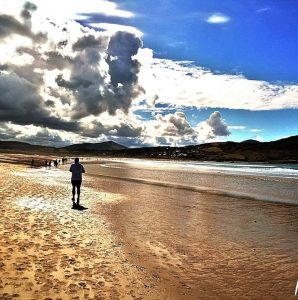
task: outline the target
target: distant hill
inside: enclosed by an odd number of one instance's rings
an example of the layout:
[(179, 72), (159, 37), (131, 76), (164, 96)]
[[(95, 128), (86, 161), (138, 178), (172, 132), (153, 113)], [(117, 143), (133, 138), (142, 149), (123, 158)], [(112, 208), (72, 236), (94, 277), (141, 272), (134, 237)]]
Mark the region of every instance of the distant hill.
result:
[(269, 146), (271, 144), (274, 144), (284, 146), (297, 146), (298, 144), (298, 135), (294, 136), (293, 136), (281, 139), (276, 141), (270, 142), (268, 142)]
[(0, 141), (0, 150), (15, 151), (27, 151), (31, 152), (38, 151), (53, 151), (57, 148), (53, 147), (50, 147), (38, 145), (33, 145), (28, 143), (15, 141)]
[(237, 142), (220, 142), (208, 143), (183, 147), (154, 147), (129, 149), (118, 151), (117, 156), (132, 157), (155, 158), (160, 158), (165, 159), (169, 158), (176, 159), (186, 159), (204, 161), (232, 161), (255, 162), (287, 163), (298, 163), (298, 136), (292, 136), (292, 137), (270, 142), (259, 142), (254, 140), (250, 140), (239, 143)]
[(259, 141), (251, 139), (247, 139), (249, 140), (245, 140), (240, 143), (244, 144), (254, 144), (261, 143)]
[(269, 142), (248, 141), (240, 143), (231, 142), (215, 143), (204, 144), (197, 146), (198, 153), (194, 155), (206, 160), (229, 161), (238, 161), (261, 162), (288, 162), (292, 161), (294, 162), (298, 162), (298, 136), (294, 136), (286, 138), (280, 140)]
[(77, 151), (105, 151), (109, 150), (110, 151), (127, 149), (128, 148), (124, 146), (116, 143), (112, 141), (106, 141), (108, 142), (96, 143), (88, 143), (76, 144), (64, 147), (63, 148), (68, 150)]
[(298, 163), (298, 135), (270, 142), (260, 142), (253, 140), (248, 140), (241, 142), (218, 142), (201, 144), (182, 147), (169, 147), (171, 146), (160, 147), (128, 148), (112, 141), (100, 143), (87, 143), (72, 145), (65, 147), (59, 148), (31, 145), (29, 143), (0, 141), (0, 152), (36, 154), (50, 154), (55, 156), (70, 155), (105, 155), (119, 157), (135, 157), (144, 158), (167, 159), (185, 159), (203, 161), (232, 161), (255, 162), (288, 163)]
[(33, 145), (28, 143), (13, 141), (0, 141), (0, 151), (5, 152), (19, 152), (23, 153), (24, 152), (28, 153), (32, 152), (32, 153), (36, 152), (61, 153), (70, 154), (74, 152), (84, 154), (84, 151), (91, 152), (95, 152), (120, 150), (127, 149), (127, 147), (123, 146), (112, 141), (105, 142), (99, 143), (88, 143), (76, 144), (64, 147), (59, 148), (37, 145)]

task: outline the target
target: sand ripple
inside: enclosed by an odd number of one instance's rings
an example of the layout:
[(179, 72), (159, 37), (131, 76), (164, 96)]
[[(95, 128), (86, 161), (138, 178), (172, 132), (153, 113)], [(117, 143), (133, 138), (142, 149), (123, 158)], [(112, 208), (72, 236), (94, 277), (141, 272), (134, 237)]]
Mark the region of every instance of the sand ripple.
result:
[(152, 285), (142, 270), (136, 270), (126, 258), (120, 245), (116, 242), (107, 222), (102, 216), (94, 215), (92, 208), (101, 201), (123, 201), (122, 195), (101, 192), (86, 188), (84, 189), (83, 204), (88, 210), (80, 211), (71, 209), (69, 173), (58, 170), (30, 169), (21, 166), (6, 164), (1, 164), (0, 169), (1, 178), (0, 197), (2, 211), (0, 218), (0, 299), (119, 299), (131, 299), (158, 298), (159, 292), (146, 288)]

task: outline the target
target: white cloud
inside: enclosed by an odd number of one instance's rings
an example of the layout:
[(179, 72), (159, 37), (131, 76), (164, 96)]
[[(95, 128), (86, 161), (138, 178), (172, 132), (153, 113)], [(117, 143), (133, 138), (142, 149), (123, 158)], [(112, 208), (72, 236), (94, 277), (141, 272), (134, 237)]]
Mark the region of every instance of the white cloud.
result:
[(259, 142), (263, 142), (265, 140), (261, 137), (263, 136), (258, 135), (256, 136), (252, 139), (259, 141)]
[(246, 126), (228, 126), (228, 129), (231, 130), (245, 130), (246, 128)]
[(257, 129), (252, 129), (249, 131), (254, 132), (261, 132), (263, 130)]
[[(30, 2), (35, 3), (38, 9), (36, 13), (38, 16), (43, 18), (45, 15), (48, 18), (56, 20), (64, 21), (68, 19), (86, 19), (86, 15), (91, 14), (101, 14), (109, 16), (126, 18), (130, 18), (134, 16), (133, 13), (128, 11), (119, 9), (118, 5), (112, 1), (102, 0), (86, 0), (82, 1), (72, 0), (53, 0), (49, 1), (39, 0), (31, 0)], [(20, 11), (26, 1), (22, 0), (1, 0), (0, 7), (0, 11), (7, 14), (12, 15), (16, 15), (16, 12)]]
[(156, 114), (152, 120), (143, 122), (145, 130), (144, 133), (145, 142), (148, 144), (160, 144), (176, 146), (179, 145), (195, 144), (213, 140), (222, 137), (227, 137), (230, 133), (228, 129), (228, 126), (222, 118), (220, 112), (216, 111), (211, 114), (208, 119), (199, 123), (195, 126), (191, 126), (185, 114), (179, 110), (175, 112), (162, 115), (163, 114)]
[(266, 12), (270, 10), (272, 8), (266, 7), (262, 8), (261, 8), (256, 11), (258, 14), (261, 14)]
[(219, 24), (226, 23), (230, 21), (230, 18), (227, 16), (221, 13), (215, 13), (211, 15), (206, 19), (207, 24), (208, 23), (215, 24)]
[(143, 33), (135, 27), (122, 25), (117, 24), (105, 23), (89, 23), (88, 25), (95, 28), (107, 30), (110, 33), (114, 33), (118, 31), (122, 31), (129, 32), (136, 35), (136, 36), (141, 37), (143, 36)]
[(227, 129), (232, 130), (238, 130), (252, 132), (259, 132), (263, 131), (261, 129), (257, 129), (253, 128), (253, 129), (248, 128), (245, 126), (234, 126), (232, 125), (227, 127), (229, 128)]
[(214, 111), (207, 120), (202, 122), (197, 125), (197, 129), (198, 133), (204, 140), (207, 139), (212, 139), (218, 136), (228, 136), (230, 133), (229, 129), (228, 131), (228, 126), (222, 118), (220, 112), (216, 111)]
[(13, 60), (14, 64), (20, 65), (24, 65), (32, 63), (34, 59), (31, 55), (27, 54), (20, 54), (16, 52), (16, 49), (20, 47), (32, 47), (32, 40), (26, 37), (21, 37), (15, 38), (15, 36), (11, 37), (9, 37), (5, 38), (1, 44), (0, 59), (0, 63), (2, 64), (9, 63)]
[(215, 74), (210, 70), (195, 66), (188, 62), (183, 62), (161, 59), (152, 58), (151, 62), (142, 65), (139, 75), (139, 82), (146, 92), (146, 97), (149, 103), (156, 104), (161, 103), (177, 107), (216, 108), (244, 109), (251, 110), (271, 110), (291, 108), (298, 108), (298, 85), (292, 84), (272, 84), (264, 81), (250, 80), (241, 75)]

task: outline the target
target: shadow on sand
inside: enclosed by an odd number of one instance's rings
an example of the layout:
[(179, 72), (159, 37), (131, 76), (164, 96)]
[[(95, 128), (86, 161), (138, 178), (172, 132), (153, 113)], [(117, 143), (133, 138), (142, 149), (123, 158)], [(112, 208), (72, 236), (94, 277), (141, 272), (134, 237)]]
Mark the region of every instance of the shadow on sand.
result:
[(79, 210), (87, 210), (88, 208), (83, 206), (79, 204), (73, 204), (72, 209)]

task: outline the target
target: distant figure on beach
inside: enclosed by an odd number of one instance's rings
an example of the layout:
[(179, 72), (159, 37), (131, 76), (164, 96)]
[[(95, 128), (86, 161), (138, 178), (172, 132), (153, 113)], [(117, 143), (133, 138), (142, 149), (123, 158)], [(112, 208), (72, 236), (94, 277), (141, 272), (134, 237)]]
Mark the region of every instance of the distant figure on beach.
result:
[[(79, 158), (75, 158), (75, 163), (70, 166), (70, 172), (72, 172), (71, 180), (72, 186), (72, 200), (74, 207), (75, 205), (79, 206), (80, 196), (80, 189), (82, 181), (82, 173), (85, 173), (85, 170), (82, 164), (79, 163)], [(77, 190), (77, 203), (75, 203), (75, 187)]]
[(58, 166), (58, 161), (57, 160), (58, 159), (54, 160), (54, 165), (56, 169)]
[(32, 159), (31, 162), (31, 167), (34, 167), (34, 159)]
[(48, 166), (48, 161), (46, 159), (45, 161), (45, 166), (46, 170)]

